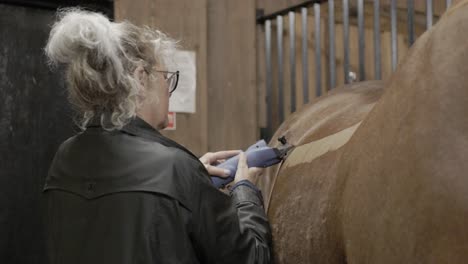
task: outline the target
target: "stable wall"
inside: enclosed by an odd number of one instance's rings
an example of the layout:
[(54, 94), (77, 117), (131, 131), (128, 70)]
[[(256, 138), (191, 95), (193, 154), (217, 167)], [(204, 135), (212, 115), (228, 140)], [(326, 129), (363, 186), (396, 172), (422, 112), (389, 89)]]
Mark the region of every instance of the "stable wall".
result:
[(255, 103), (257, 99), (255, 63), (255, 0), (247, 0), (230, 1), (224, 0), (143, 0), (139, 1), (125, 0), (115, 0), (115, 14), (116, 20), (128, 20), (140, 25), (147, 25), (162, 30), (174, 38), (179, 40), (183, 49), (195, 51), (197, 55), (196, 59), (197, 73), (196, 114), (177, 113), (177, 129), (173, 131), (165, 131), (162, 133), (191, 149), (196, 155), (201, 155), (208, 151), (214, 151), (224, 149), (238, 149), (246, 147), (258, 138), (257, 112)]

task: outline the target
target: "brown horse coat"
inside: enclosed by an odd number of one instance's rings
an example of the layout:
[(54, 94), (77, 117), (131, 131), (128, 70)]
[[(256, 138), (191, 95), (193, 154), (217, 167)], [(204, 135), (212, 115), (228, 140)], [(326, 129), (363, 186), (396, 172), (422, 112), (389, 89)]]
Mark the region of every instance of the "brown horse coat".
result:
[(392, 77), (382, 98), (348, 143), (340, 162), (338, 178), (346, 179), (343, 200), (343, 215), (341, 220), (347, 263), (468, 263), (468, 83), (468, 1), (463, 1), (448, 11), (434, 27), (420, 38)]
[[(294, 114), (278, 129), (274, 138), (285, 135), (289, 142), (297, 146), (281, 166), (281, 170), (276, 174), (277, 168), (269, 169), (261, 179), (260, 186), (264, 194), (273, 233), (275, 258), (278, 263), (342, 263), (343, 259), (340, 227), (336, 213), (340, 207), (339, 202), (342, 191), (342, 185), (337, 179), (336, 174), (337, 161), (340, 156), (344, 145), (380, 97), (382, 93), (383, 82), (374, 81), (354, 84), (344, 88), (335, 89), (328, 95), (313, 102), (300, 111)], [(273, 193), (270, 201), (268, 197), (273, 187)]]

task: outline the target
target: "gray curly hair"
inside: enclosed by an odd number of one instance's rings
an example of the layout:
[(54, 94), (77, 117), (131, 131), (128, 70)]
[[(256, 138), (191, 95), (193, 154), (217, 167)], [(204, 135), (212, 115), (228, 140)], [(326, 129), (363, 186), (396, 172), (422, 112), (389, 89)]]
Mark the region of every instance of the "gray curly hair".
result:
[(119, 23), (111, 22), (108, 18), (101, 14), (74, 8), (75, 9), (63, 9), (58, 12), (58, 18), (52, 28), (45, 51), (51, 65), (64, 65), (66, 69), (66, 77), (69, 99), (78, 114), (78, 124), (83, 130), (92, 118), (99, 117), (102, 125), (106, 130), (120, 129), (134, 117), (145, 98), (143, 88), (133, 76), (133, 72), (139, 65), (149, 72), (153, 66), (167, 66), (173, 52), (176, 48), (176, 42), (158, 30), (153, 30), (147, 27), (138, 27), (126, 21)]

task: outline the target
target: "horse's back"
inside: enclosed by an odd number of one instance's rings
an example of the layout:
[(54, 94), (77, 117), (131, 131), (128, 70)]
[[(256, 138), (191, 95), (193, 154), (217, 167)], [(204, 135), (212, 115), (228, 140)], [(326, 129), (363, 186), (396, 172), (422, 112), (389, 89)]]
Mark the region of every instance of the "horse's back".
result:
[(384, 95), (346, 147), (340, 164), (338, 177), (347, 179), (343, 199), (344, 214), (342, 219), (343, 235), (348, 263), (464, 263), (468, 261), (468, 161), (468, 119), (468, 66), (468, 34), (468, 4), (451, 11), (417, 41), (402, 65), (392, 77)]
[(336, 177), (337, 162), (341, 155), (343, 147), (382, 94), (383, 82), (375, 81), (354, 84), (344, 88), (337, 89), (328, 95), (313, 102), (300, 111), (292, 115), (277, 131), (274, 138), (285, 136), (291, 144), (297, 146), (290, 154), (279, 170), (271, 168), (262, 179), (261, 187), (266, 197), (272, 188), (271, 200), (267, 198), (268, 212), (272, 227), (275, 257), (278, 263), (343, 263), (344, 259), (340, 228), (337, 216), (341, 191), (343, 182)]

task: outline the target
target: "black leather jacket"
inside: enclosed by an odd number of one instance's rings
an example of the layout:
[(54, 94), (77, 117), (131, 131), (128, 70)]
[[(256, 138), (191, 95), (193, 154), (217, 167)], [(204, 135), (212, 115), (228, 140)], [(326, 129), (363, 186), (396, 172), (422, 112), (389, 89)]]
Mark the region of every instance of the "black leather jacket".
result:
[(86, 264), (189, 263), (270, 263), (271, 234), (269, 224), (263, 209), (261, 193), (246, 185), (239, 185), (229, 197), (212, 186), (206, 169), (194, 155), (178, 144), (166, 138), (141, 119), (137, 118), (121, 130), (109, 132), (96, 125), (92, 125), (83, 132), (65, 141), (60, 147), (51, 166), (44, 190), (46, 205), (46, 216), (49, 263), (71, 264), (80, 263)]

